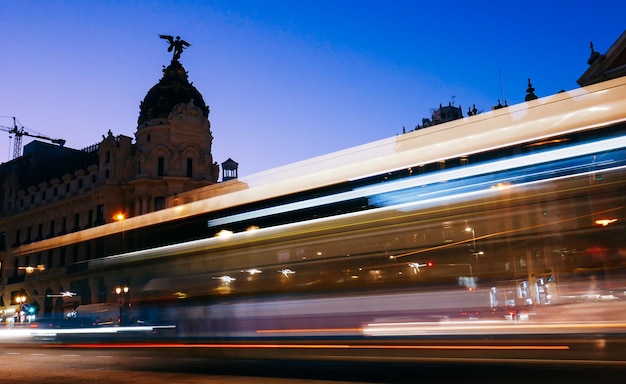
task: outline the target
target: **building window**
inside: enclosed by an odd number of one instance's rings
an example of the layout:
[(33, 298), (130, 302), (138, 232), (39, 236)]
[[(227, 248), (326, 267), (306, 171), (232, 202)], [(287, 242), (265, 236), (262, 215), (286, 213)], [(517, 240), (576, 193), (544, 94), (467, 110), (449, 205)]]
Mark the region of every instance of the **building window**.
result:
[(165, 197), (155, 197), (154, 200), (155, 210), (160, 210), (165, 208)]
[(104, 224), (104, 206), (105, 205), (101, 204), (97, 206), (96, 211), (96, 219), (94, 223), (95, 224), (97, 225)]
[(55, 220), (51, 220), (50, 223), (48, 238), (53, 237), (55, 233)]
[(59, 267), (64, 267), (66, 263), (66, 250), (65, 248), (61, 248), (60, 250), (59, 261)]
[(193, 175), (193, 159), (191, 158), (187, 158), (187, 166), (186, 177), (187, 177), (191, 178)]
[(21, 236), (20, 229), (17, 229), (15, 232), (15, 240), (14, 247), (16, 247), (20, 245), (20, 238)]
[(79, 213), (75, 213), (74, 218), (74, 222), (73, 231), (76, 231), (80, 229), (79, 226), (80, 219), (80, 215)]
[(164, 157), (158, 157), (158, 161), (157, 176), (164, 176)]
[[(0, 250), (5, 250), (6, 248), (6, 232), (1, 232), (0, 235)], [(2, 263), (1, 262), (0, 265), (0, 269), (2, 265)], [(0, 272), (0, 276), (2, 276), (1, 274)]]
[(111, 152), (109, 151), (107, 151), (105, 157), (105, 163), (110, 163), (111, 157)]
[(88, 218), (86, 226), (87, 228), (92, 226), (93, 220), (93, 211), (91, 208), (88, 212)]
[(63, 217), (62, 220), (62, 222), (60, 234), (66, 234), (67, 232), (67, 217)]

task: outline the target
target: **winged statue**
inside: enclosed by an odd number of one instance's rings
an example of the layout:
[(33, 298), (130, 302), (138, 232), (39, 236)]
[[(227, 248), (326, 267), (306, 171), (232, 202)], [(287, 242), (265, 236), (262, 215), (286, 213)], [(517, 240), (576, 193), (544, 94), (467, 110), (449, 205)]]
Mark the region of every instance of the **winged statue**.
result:
[(169, 43), (168, 52), (174, 51), (173, 60), (178, 61), (181, 55), (183, 50), (187, 47), (191, 46), (191, 44), (185, 41), (180, 39), (180, 36), (176, 36), (176, 38), (170, 35), (165, 35), (159, 34), (159, 37), (168, 41)]

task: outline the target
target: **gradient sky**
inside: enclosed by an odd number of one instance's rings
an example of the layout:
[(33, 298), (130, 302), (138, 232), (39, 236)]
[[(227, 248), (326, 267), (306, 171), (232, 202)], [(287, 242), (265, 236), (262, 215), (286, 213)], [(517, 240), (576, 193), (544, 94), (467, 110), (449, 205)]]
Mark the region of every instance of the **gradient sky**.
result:
[[(0, 126), (12, 126), (13, 115), (28, 132), (67, 140), (66, 146), (79, 149), (98, 143), (108, 130), (135, 138), (140, 102), (162, 76), (162, 68), (171, 61), (167, 42), (158, 38), (158, 34), (179, 35), (191, 44), (180, 59), (195, 87), (201, 92), (211, 111), (214, 160), (220, 163), (230, 157), (239, 163), (239, 176), (244, 180), (246, 175), (399, 134), (404, 127), (410, 131), (436, 107), (452, 102), (466, 111), (470, 105), (487, 112), (503, 98), (511, 105), (523, 102), (529, 77), (539, 97), (578, 87), (576, 80), (587, 70), (591, 40), (596, 51), (605, 53), (625, 29), (626, 2), (610, 0), (595, 4), (566, 1), (471, 1), (425, 2), (413, 0), (366, 0), (120, 1), (0, 0), (0, 26), (2, 53), (0, 69)], [(12, 159), (14, 145), (7, 132), (0, 132), (0, 163)], [(24, 136), (23, 145), (33, 140)]]

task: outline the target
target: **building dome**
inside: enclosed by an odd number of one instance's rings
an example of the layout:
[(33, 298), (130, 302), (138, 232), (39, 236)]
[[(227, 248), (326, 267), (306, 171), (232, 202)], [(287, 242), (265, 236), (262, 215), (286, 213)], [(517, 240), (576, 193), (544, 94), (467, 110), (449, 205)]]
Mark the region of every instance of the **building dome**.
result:
[(202, 116), (208, 119), (209, 109), (206, 105), (201, 94), (188, 80), (187, 73), (181, 64), (176, 60), (172, 60), (171, 64), (163, 70), (164, 75), (157, 84), (150, 89), (140, 105), (140, 111), (138, 121), (139, 127), (151, 119), (163, 118), (167, 119), (174, 107), (182, 103), (187, 103), (191, 102), (202, 111)]

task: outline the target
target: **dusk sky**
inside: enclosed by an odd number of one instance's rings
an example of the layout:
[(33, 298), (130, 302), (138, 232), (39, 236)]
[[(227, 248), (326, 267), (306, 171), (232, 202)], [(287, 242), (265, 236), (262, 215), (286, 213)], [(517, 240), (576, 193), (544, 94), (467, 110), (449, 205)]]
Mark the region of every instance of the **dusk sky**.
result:
[[(596, 51), (605, 53), (625, 29), (626, 1), (599, 2), (543, 1), (504, 2), (500, 1), (326, 0), (162, 1), (0, 0), (0, 25), (2, 53), (0, 61), (0, 126), (13, 126), (12, 116), (30, 133), (67, 140), (66, 146), (79, 149), (98, 143), (108, 130), (134, 138), (140, 103), (173, 57), (158, 34), (178, 35), (193, 45), (184, 51), (180, 60), (210, 109), (214, 161), (221, 163), (230, 157), (239, 163), (239, 177), (399, 134), (412, 129), (441, 104), (454, 103), (465, 111), (473, 105), (486, 113), (503, 98), (510, 105), (523, 102), (529, 77), (539, 97), (578, 88), (576, 81), (588, 67), (591, 41)], [(12, 159), (14, 145), (7, 132), (0, 132), (0, 163)], [(33, 140), (24, 136), (23, 145)]]

